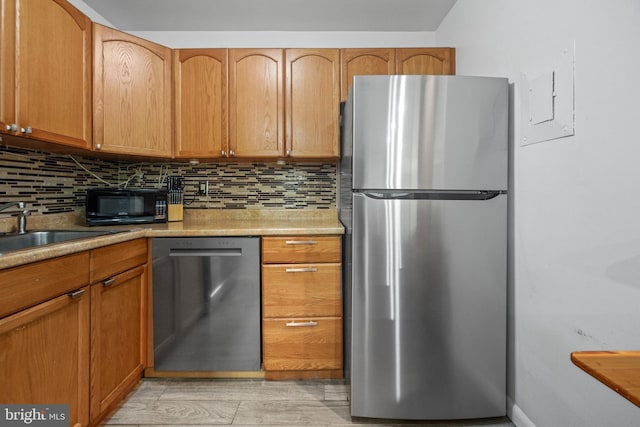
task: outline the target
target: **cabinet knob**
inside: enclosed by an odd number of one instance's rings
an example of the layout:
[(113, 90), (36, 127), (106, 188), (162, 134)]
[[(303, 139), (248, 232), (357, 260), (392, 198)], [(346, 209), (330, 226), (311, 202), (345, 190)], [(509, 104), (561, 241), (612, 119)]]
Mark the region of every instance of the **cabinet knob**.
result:
[(290, 150), (286, 150), (286, 157), (290, 157), (291, 156), (291, 152)]
[(99, 143), (95, 145), (95, 149), (97, 150), (101, 150), (102, 147), (100, 143)]
[(235, 156), (235, 152), (232, 150), (231, 149), (229, 153), (231, 157)]
[(222, 157), (226, 157), (227, 155), (225, 150), (221, 150), (221, 155)]
[(20, 128), (20, 132), (28, 135), (32, 133), (32, 128), (29, 126), (25, 127), (27, 128)]
[(6, 130), (9, 131), (13, 132), (17, 132), (19, 127), (18, 126), (16, 123), (12, 123), (14, 124), (6, 125)]

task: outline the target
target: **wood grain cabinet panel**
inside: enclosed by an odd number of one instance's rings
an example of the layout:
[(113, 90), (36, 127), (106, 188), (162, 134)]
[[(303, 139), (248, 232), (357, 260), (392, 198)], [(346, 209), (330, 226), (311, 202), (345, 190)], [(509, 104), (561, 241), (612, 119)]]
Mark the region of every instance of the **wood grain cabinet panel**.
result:
[(288, 158), (339, 158), (339, 144), (340, 63), (338, 49), (286, 49), (285, 56), (286, 71), (285, 112), (286, 132), (285, 153)]
[(264, 370), (269, 371), (309, 371), (342, 370), (342, 318), (315, 318), (277, 319), (263, 319), (263, 344)]
[(2, 28), (0, 32), (0, 51), (2, 58), (0, 69), (0, 131), (73, 147), (87, 149), (91, 147), (92, 133), (91, 75), (92, 25), (90, 19), (65, 0), (2, 0)]
[(339, 378), (343, 376), (342, 332), (341, 241), (339, 236), (271, 236), (262, 238), (262, 307), (263, 363), (266, 379)]
[(363, 48), (348, 48), (346, 49), (341, 49), (341, 100), (346, 100), (348, 94), (348, 90), (351, 85), (355, 75), (391, 75), (395, 73), (395, 48), (375, 48), (371, 49)]
[(172, 157), (172, 132), (171, 49), (105, 26), (94, 23), (94, 148), (100, 152), (135, 155), (149, 157)]
[(147, 291), (147, 246), (145, 238), (94, 249), (91, 254), (91, 275), (92, 279), (91, 294), (91, 359), (90, 382), (91, 395), (90, 404), (91, 423), (96, 424), (125, 396), (140, 379), (146, 363), (147, 339), (148, 298)]
[(341, 50), (341, 100), (346, 100), (354, 75), (389, 75), (412, 74), (455, 74), (455, 49), (451, 48), (347, 48)]
[(140, 379), (147, 359), (147, 325), (149, 296), (147, 289), (147, 243), (145, 238), (125, 242), (0, 271), (0, 373), (0, 403), (70, 403), (71, 418), (70, 425), (95, 425), (121, 401)]
[(402, 48), (396, 50), (396, 74), (422, 74), (451, 75), (455, 74), (455, 49), (451, 48)]
[(17, 124), (15, 109), (15, 43), (16, 13), (14, 0), (0, 0), (0, 58), (3, 58), (0, 62), (0, 134), (5, 133), (10, 133), (11, 124)]
[(94, 283), (100, 280), (103, 280), (137, 266), (144, 265), (147, 261), (147, 244), (146, 239), (142, 238), (112, 245), (105, 246), (91, 251), (90, 283)]
[(280, 157), (284, 156), (284, 90), (284, 53), (282, 49), (229, 49), (229, 157), (259, 158)]
[(179, 158), (216, 158), (227, 157), (229, 151), (228, 144), (227, 85), (227, 49), (179, 49), (174, 51), (174, 91), (175, 113), (175, 156)]
[(282, 265), (276, 264), (264, 265), (262, 270), (263, 278), (263, 317), (271, 317), (329, 316), (340, 317), (342, 312), (341, 285), (341, 264), (337, 263), (309, 264)]
[(263, 238), (262, 254), (263, 263), (337, 263), (341, 262), (341, 240), (339, 236), (274, 236)]
[(94, 424), (107, 414), (141, 378), (146, 360), (146, 292), (147, 268), (144, 264), (91, 286), (91, 411), (91, 420)]
[(83, 252), (7, 269), (0, 270), (0, 317), (11, 314), (84, 286), (89, 283), (89, 252)]
[(7, 404), (68, 404), (70, 411), (69, 425), (87, 426), (89, 422), (89, 294), (87, 286), (68, 294), (62, 295), (7, 317), (0, 319), (0, 402)]

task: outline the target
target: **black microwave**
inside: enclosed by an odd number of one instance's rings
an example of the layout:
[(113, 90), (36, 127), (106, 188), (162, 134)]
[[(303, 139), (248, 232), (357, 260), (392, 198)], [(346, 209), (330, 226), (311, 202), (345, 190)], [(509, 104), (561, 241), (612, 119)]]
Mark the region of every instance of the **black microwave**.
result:
[(156, 223), (167, 222), (167, 190), (135, 189), (123, 189), (93, 188), (87, 190), (85, 208), (87, 225), (108, 225), (131, 224)]

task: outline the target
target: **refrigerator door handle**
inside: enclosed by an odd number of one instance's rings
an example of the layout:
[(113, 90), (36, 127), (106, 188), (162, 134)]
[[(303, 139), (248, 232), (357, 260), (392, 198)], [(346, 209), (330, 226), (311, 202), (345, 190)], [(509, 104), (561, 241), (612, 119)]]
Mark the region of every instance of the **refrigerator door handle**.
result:
[(362, 193), (367, 197), (380, 200), (466, 200), (489, 200), (494, 198), (501, 194), (506, 194), (506, 191), (501, 190), (491, 191), (435, 191), (396, 191), (368, 192)]

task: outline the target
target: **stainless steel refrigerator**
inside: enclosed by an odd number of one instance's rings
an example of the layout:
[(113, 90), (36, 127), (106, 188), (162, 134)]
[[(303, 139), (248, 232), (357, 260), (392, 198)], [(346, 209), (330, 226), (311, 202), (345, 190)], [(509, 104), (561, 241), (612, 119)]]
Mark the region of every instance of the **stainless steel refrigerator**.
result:
[(506, 412), (506, 315), (508, 127), (508, 81), (502, 78), (454, 76), (355, 76), (342, 116), (343, 149), (340, 171), (340, 217), (346, 228), (344, 270), (346, 327), (346, 369), (351, 381), (351, 415), (357, 417), (404, 419), (462, 419), (504, 416)]

